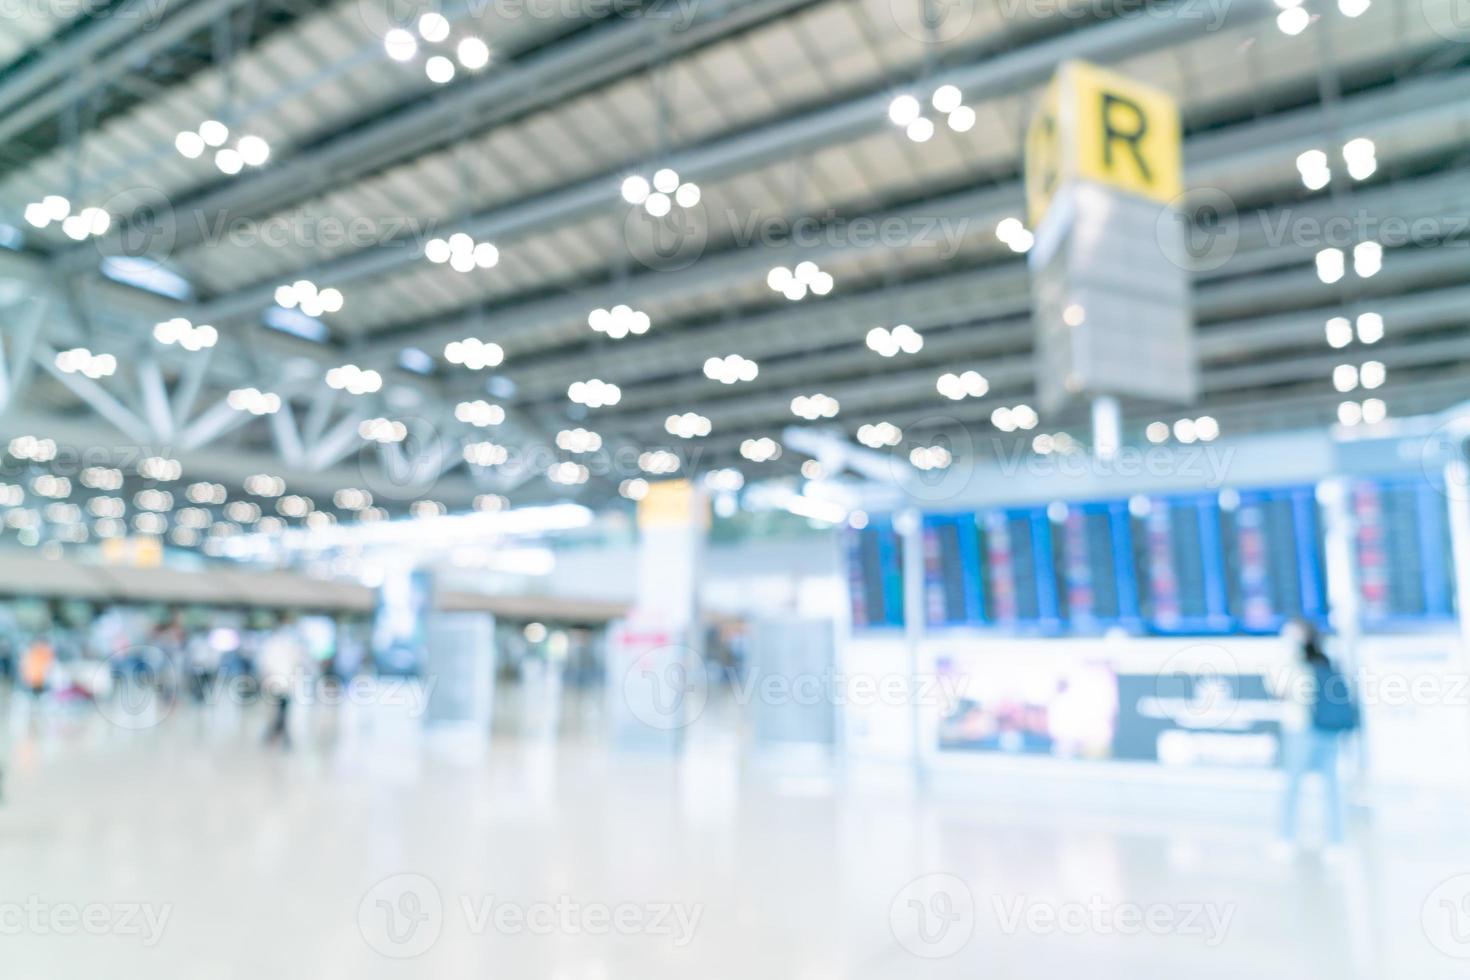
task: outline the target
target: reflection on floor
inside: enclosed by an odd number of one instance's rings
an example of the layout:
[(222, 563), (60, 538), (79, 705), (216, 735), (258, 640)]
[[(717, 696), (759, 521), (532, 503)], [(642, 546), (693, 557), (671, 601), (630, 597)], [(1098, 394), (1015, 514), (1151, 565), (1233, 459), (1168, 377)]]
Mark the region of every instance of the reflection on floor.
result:
[(729, 717), (712, 710), (679, 758), (621, 754), (605, 745), (594, 692), (559, 716), (542, 693), (504, 690), (493, 744), (476, 753), (350, 707), (313, 710), (290, 753), (262, 748), (259, 711), (180, 708), (156, 726), (123, 729), (87, 707), (35, 709), (13, 698), (6, 711), (6, 802), (0, 806), (0, 955), (6, 980), (177, 978), (681, 978), (1142, 978), (1463, 978), (1470, 950), (1470, 847), (1453, 829), (1361, 827), (1345, 862), (1268, 860), (1264, 827), (1163, 820), (1140, 799), (1137, 816), (1007, 806), (917, 792), (907, 781), (846, 768), (796, 768), (753, 761)]

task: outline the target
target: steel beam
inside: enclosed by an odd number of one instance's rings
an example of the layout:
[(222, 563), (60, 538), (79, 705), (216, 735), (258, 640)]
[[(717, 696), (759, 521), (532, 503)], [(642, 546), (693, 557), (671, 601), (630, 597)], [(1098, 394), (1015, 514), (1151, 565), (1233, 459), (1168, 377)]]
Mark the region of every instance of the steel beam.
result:
[[(1054, 37), (968, 65), (935, 74), (926, 84), (952, 84), (985, 100), (1023, 90), (1042, 83), (1061, 61), (1076, 58), (1110, 62), (1199, 36), (1208, 27), (1205, 19), (1160, 17), (1141, 19), (1119, 19)], [(692, 178), (708, 182), (835, 143), (853, 140), (891, 126), (885, 116), (891, 92), (880, 91), (792, 118), (788, 118), (700, 146), (668, 154), (660, 162)], [(502, 242), (522, 234), (604, 215), (617, 206), (620, 169), (524, 202), (448, 222), (478, 240)], [(416, 250), (378, 245), (320, 266), (319, 276), (338, 285), (385, 274), (421, 258)], [(275, 281), (249, 285), (204, 304), (196, 315), (216, 322), (263, 308), (272, 300)], [(1277, 10), (1271, 0), (1249, 0), (1231, 5), (1217, 28), (1247, 24)]]

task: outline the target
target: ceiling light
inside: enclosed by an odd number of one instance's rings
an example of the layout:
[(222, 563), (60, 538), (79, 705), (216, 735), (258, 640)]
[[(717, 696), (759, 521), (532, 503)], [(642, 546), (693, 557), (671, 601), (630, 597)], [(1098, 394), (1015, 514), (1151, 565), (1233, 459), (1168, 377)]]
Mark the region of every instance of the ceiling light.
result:
[(1146, 437), (1151, 443), (1158, 444), (1165, 442), (1169, 438), (1170, 432), (1170, 428), (1167, 423), (1160, 421), (1155, 421), (1147, 426), (1145, 433)]
[(739, 447), (741, 456), (754, 462), (765, 462), (780, 458), (781, 452), (781, 447), (779, 443), (768, 437), (744, 439)]
[(633, 205), (641, 205), (648, 197), (651, 191), (649, 183), (643, 176), (631, 175), (624, 179), (621, 186), (621, 194), (626, 203)]
[(951, 84), (947, 84), (939, 87), (934, 91), (931, 97), (931, 104), (935, 110), (946, 114), (952, 112), (962, 104), (962, 94), (959, 88)]
[(409, 31), (401, 28), (392, 28), (384, 35), (384, 46), (387, 54), (393, 61), (405, 62), (413, 58), (417, 51), (417, 41)]
[(890, 103), (888, 109), (888, 117), (893, 124), (900, 127), (906, 127), (920, 117), (922, 107), (916, 97), (908, 94), (902, 94), (894, 98)]
[(1371, 0), (1338, 0), (1338, 9), (1345, 16), (1349, 18), (1356, 18), (1368, 10), (1371, 5)]
[(712, 428), (710, 420), (706, 417), (693, 412), (688, 412), (668, 416), (665, 422), (665, 432), (686, 439), (701, 438), (709, 435)]
[(1376, 398), (1370, 398), (1363, 401), (1361, 405), (1361, 417), (1363, 422), (1367, 424), (1377, 424), (1385, 420), (1387, 414), (1386, 405), (1383, 400)]
[(1342, 155), (1350, 176), (1355, 180), (1363, 180), (1371, 176), (1377, 170), (1376, 145), (1371, 139), (1361, 137), (1350, 140), (1342, 146)]
[(1311, 16), (1301, 5), (1281, 11), (1278, 15), (1276, 21), (1279, 30), (1284, 34), (1291, 36), (1299, 35), (1310, 24)]
[(1382, 339), (1384, 332), (1384, 320), (1380, 313), (1372, 312), (1366, 312), (1359, 315), (1356, 321), (1357, 333), (1359, 341), (1365, 344), (1372, 344)]
[(80, 474), (80, 480), (83, 485), (91, 489), (106, 490), (116, 490), (122, 487), (124, 480), (124, 475), (121, 469), (97, 466), (83, 468)]
[(226, 488), (222, 484), (207, 482), (197, 482), (190, 485), (186, 490), (186, 496), (191, 503), (203, 505), (210, 504), (221, 505), (225, 503), (227, 496)]
[(792, 412), (799, 417), (811, 421), (821, 418), (833, 418), (840, 412), (840, 406), (837, 399), (822, 393), (817, 393), (810, 396), (798, 396), (792, 400), (790, 407)]
[(946, 447), (936, 445), (915, 447), (909, 454), (910, 463), (916, 468), (925, 471), (946, 468), (951, 465), (953, 458), (951, 453)]
[(568, 388), (568, 396), (571, 401), (589, 408), (599, 408), (618, 404), (621, 397), (621, 390), (617, 385), (594, 378), (587, 381), (573, 382)]
[(506, 416), (503, 407), (482, 400), (460, 402), (456, 407), (455, 416), (458, 421), (480, 427), (485, 427), (498, 425), (504, 422)]
[(428, 59), (425, 65), (425, 72), (430, 81), (439, 84), (445, 84), (452, 80), (455, 74), (455, 65), (449, 58), (442, 55), (434, 55)]
[(509, 509), (509, 502), (507, 498), (501, 495), (493, 494), (481, 494), (474, 497), (473, 506), (476, 511), (484, 513), (497, 513)]
[(1348, 364), (1339, 364), (1334, 369), (1332, 375), (1332, 383), (1338, 392), (1349, 392), (1356, 388), (1359, 382), (1358, 371), (1355, 365)]
[(459, 341), (452, 341), (446, 345), (444, 353), (446, 359), (449, 363), (463, 366), (472, 370), (482, 370), (488, 367), (498, 367), (504, 360), (504, 350), (495, 342), (483, 342), (476, 338), (470, 337)]
[(908, 138), (917, 143), (925, 143), (934, 135), (935, 129), (933, 122), (927, 118), (921, 117), (914, 120), (907, 126), (905, 131)]
[(180, 479), (182, 475), (182, 464), (177, 460), (159, 456), (145, 457), (137, 466), (137, 472), (142, 478), (158, 482), (168, 482)]
[(244, 161), (239, 151), (229, 147), (225, 147), (216, 152), (214, 160), (219, 170), (227, 175), (236, 175), (243, 169)]
[(1034, 241), (1034, 236), (1018, 218), (1008, 217), (998, 223), (996, 229), (996, 237), (1008, 246), (1013, 252), (1024, 253), (1030, 249)]
[(815, 295), (823, 296), (831, 292), (835, 282), (830, 274), (820, 269), (814, 261), (804, 260), (796, 265), (795, 270), (784, 267), (775, 267), (768, 273), (766, 281), (769, 288), (784, 295), (788, 300), (798, 301), (806, 297), (809, 291)]
[(1330, 284), (1334, 283), (1341, 279), (1344, 273), (1344, 254), (1339, 248), (1327, 248), (1316, 252), (1315, 263), (1318, 276), (1323, 283)]
[(595, 331), (605, 334), (612, 339), (622, 339), (630, 335), (641, 335), (647, 333), (651, 326), (651, 320), (646, 312), (633, 309), (625, 304), (617, 304), (609, 310), (601, 308), (595, 309), (588, 315), (588, 324)]
[(549, 465), (547, 472), (547, 477), (551, 482), (563, 485), (577, 485), (586, 483), (590, 475), (589, 469), (584, 465), (570, 461), (564, 461)]
[(363, 420), (359, 425), (358, 430), (359, 434), (363, 439), (383, 444), (402, 442), (408, 434), (404, 423), (380, 417)]
[(882, 327), (873, 327), (866, 336), (866, 343), (869, 348), (884, 357), (893, 357), (900, 353), (913, 354), (917, 353), (923, 348), (923, 337), (908, 324), (899, 324), (890, 330)]
[(190, 159), (196, 159), (202, 155), (206, 147), (204, 140), (198, 133), (191, 131), (181, 131), (176, 135), (175, 146), (178, 152), (183, 156)]
[(555, 441), (558, 448), (564, 451), (576, 454), (582, 454), (595, 452), (601, 449), (603, 442), (601, 437), (598, 433), (579, 427), (558, 432)]
[(438, 12), (430, 11), (421, 15), (417, 23), (418, 32), (423, 39), (432, 43), (442, 42), (447, 38), (450, 32), (450, 25), (448, 19)]
[(638, 459), (639, 468), (643, 471), (655, 475), (667, 475), (677, 472), (680, 466), (679, 457), (673, 452), (663, 449), (658, 449), (641, 453)]
[(758, 375), (759, 369), (757, 363), (738, 354), (731, 354), (724, 357), (710, 357), (705, 361), (703, 370), (706, 377), (727, 385), (736, 383), (753, 381)]
[(1358, 243), (1353, 249), (1353, 261), (1355, 273), (1362, 278), (1369, 278), (1382, 269), (1383, 246), (1378, 242), (1370, 240)]
[(1381, 361), (1371, 360), (1362, 364), (1359, 369), (1359, 381), (1363, 388), (1372, 390), (1380, 387), (1386, 380), (1386, 367)]
[(948, 372), (940, 376), (936, 383), (936, 388), (941, 395), (952, 400), (961, 400), (968, 397), (973, 398), (983, 397), (989, 390), (989, 384), (985, 377), (972, 369), (959, 374)]
[(659, 218), (666, 216), (671, 210), (671, 201), (667, 194), (655, 191), (648, 196), (644, 203), (644, 207), (648, 214), (654, 217)]
[(1359, 403), (1351, 401), (1343, 401), (1338, 408), (1338, 418), (1340, 423), (1345, 426), (1355, 426), (1362, 420), (1363, 412)]
[(869, 448), (877, 449), (896, 446), (902, 441), (902, 432), (899, 427), (886, 421), (881, 421), (874, 424), (865, 424), (859, 427), (856, 434), (858, 441)]
[(1353, 329), (1347, 317), (1336, 316), (1328, 319), (1325, 326), (1327, 341), (1332, 348), (1342, 348), (1350, 344), (1353, 338)]
[(214, 327), (208, 324), (195, 326), (182, 316), (154, 324), (153, 336), (158, 342), (167, 345), (178, 345), (189, 351), (197, 351), (213, 347), (217, 343), (218, 335)]
[(28, 435), (22, 435), (12, 439), (8, 445), (8, 451), (14, 458), (36, 462), (48, 462), (54, 459), (57, 453), (57, 444), (51, 438), (39, 438)]
[(327, 385), (335, 390), (346, 390), (349, 394), (360, 395), (375, 393), (381, 389), (383, 381), (380, 373), (372, 369), (363, 369), (354, 364), (347, 364), (327, 370), (325, 378)]
[(265, 497), (277, 497), (283, 494), (286, 488), (285, 482), (282, 478), (267, 474), (256, 474), (246, 478), (243, 484), (244, 489), (253, 495)]
[(79, 347), (60, 352), (55, 357), (56, 367), (64, 373), (79, 373), (93, 380), (113, 375), (117, 366), (116, 358), (110, 354), (94, 354), (86, 348)]
[(467, 70), (476, 71), (485, 67), (490, 62), (490, 49), (484, 41), (476, 37), (466, 37), (459, 42), (456, 49), (456, 55), (461, 65)]
[(201, 123), (198, 130), (199, 135), (205, 144), (215, 148), (223, 146), (229, 137), (228, 127), (216, 120), (210, 119)]
[(628, 499), (636, 501), (644, 499), (649, 491), (649, 484), (644, 478), (633, 478), (621, 481), (618, 490), (619, 494)]
[(267, 142), (259, 136), (251, 135), (246, 135), (241, 137), (237, 145), (238, 152), (246, 166), (260, 166), (264, 164), (270, 155), (270, 148)]
[(972, 129), (976, 121), (976, 112), (968, 106), (960, 106), (948, 115), (948, 124), (953, 131), (963, 133)]
[(477, 466), (486, 467), (504, 464), (509, 459), (509, 451), (506, 447), (487, 441), (466, 443), (463, 449), (463, 457), (467, 463)]
[(282, 403), (278, 394), (265, 392), (253, 387), (232, 390), (227, 397), (227, 404), (238, 411), (244, 411), (256, 416), (273, 414), (279, 411)]

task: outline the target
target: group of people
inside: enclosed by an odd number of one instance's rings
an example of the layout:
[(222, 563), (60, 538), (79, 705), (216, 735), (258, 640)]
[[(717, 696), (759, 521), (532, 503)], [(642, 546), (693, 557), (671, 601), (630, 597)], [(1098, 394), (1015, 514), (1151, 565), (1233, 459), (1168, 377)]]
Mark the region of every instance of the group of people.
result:
[(240, 682), (234, 689), (257, 695), (268, 705), (270, 719), (265, 737), (266, 743), (289, 745), (289, 712), (293, 693), (305, 679), (316, 674), (294, 620), (288, 617), (271, 630), (251, 638), (252, 642), (224, 648), (213, 640), (210, 630), (187, 631), (176, 621), (155, 625), (141, 643), (116, 642), (105, 660), (74, 650), (59, 650), (64, 639), (47, 630), (37, 631), (17, 647), (8, 637), (0, 642), (0, 681), (7, 681), (35, 704), (48, 697), (57, 700), (102, 700), (112, 697), (115, 686), (146, 687), (169, 704), (184, 693), (197, 705), (208, 701), (218, 684)]

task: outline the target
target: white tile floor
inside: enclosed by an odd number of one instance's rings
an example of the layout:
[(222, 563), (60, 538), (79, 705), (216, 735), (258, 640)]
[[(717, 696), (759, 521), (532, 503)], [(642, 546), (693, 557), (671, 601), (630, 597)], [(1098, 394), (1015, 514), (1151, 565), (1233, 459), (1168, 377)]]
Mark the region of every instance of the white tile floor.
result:
[(183, 710), (154, 729), (123, 731), (89, 711), (11, 709), (7, 715), (6, 800), (0, 807), (0, 973), (6, 980), (312, 978), (796, 978), (1265, 978), (1465, 978), (1469, 966), (1470, 922), (1468, 835), (1440, 819), (1389, 832), (1383, 819), (1360, 829), (1352, 856), (1342, 867), (1265, 859), (1266, 825), (1174, 820), (1140, 800), (1134, 813), (988, 803), (980, 796), (919, 794), (903, 781), (849, 771), (779, 769), (742, 758), (732, 729), (709, 725), (681, 759), (621, 755), (607, 748), (595, 722), (551, 738), (533, 712), (498, 725), (492, 749), (478, 757), (322, 713), (291, 754), (261, 748), (259, 716)]

